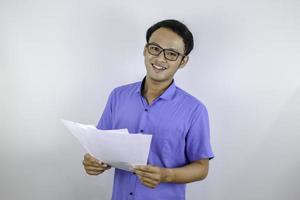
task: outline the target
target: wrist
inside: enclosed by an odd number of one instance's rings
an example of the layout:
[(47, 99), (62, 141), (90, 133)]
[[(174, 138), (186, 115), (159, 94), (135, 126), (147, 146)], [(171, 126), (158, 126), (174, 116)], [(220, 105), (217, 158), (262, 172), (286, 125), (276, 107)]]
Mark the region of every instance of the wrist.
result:
[(173, 182), (174, 178), (174, 170), (170, 168), (162, 168), (162, 173), (163, 171), (162, 176), (162, 182), (168, 183)]

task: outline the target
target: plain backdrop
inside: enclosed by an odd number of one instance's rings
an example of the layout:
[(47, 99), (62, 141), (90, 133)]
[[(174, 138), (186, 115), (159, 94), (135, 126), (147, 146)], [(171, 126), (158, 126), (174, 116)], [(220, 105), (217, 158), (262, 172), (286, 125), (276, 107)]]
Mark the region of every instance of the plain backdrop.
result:
[(137, 1), (55, 0), (0, 0), (0, 200), (110, 200), (112, 188), (113, 169), (98, 177), (86, 176), (82, 166), (84, 151), (72, 135), (62, 125), (59, 119), (63, 118), (87, 124), (97, 124), (110, 92), (114, 87), (141, 80), (145, 74), (142, 50), (145, 44), (145, 32), (150, 25), (162, 19), (173, 18), (180, 20), (190, 28), (195, 38), (195, 47), (185, 68), (178, 71), (175, 78), (176, 84), (202, 101), (208, 108), (211, 126), (211, 139), (214, 152), (216, 156), (210, 163), (209, 177), (203, 181), (187, 185), (187, 200), (300, 200), (300, 149), (299, 145), (300, 122), (300, 59), (300, 0), (250, 0), (246, 1), (230, 0), (222, 1), (186, 0), (182, 1), (168, 0)]

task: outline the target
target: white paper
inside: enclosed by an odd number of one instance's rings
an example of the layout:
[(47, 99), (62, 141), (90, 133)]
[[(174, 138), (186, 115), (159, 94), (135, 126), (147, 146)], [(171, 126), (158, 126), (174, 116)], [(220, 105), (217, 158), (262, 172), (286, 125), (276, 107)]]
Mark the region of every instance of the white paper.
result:
[(86, 125), (69, 121), (67, 120), (62, 120), (63, 123), (70, 132), (74, 135), (89, 154), (101, 161), (108, 164), (113, 167), (129, 171), (133, 171), (133, 166), (138, 165), (146, 165), (148, 157), (152, 136), (153, 135), (141, 134), (130, 134), (127, 129), (109, 130), (98, 130), (95, 126), (91, 125)]

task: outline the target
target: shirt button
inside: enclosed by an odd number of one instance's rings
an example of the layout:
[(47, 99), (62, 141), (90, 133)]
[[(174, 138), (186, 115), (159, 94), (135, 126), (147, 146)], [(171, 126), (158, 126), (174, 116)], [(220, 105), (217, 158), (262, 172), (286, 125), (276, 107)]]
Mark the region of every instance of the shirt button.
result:
[(137, 173), (133, 172), (134, 175)]
[(148, 109), (145, 109), (146, 112), (148, 112)]
[(141, 128), (140, 132), (144, 132), (143, 128), (142, 130)]
[(131, 193), (130, 191), (130, 195), (133, 195), (132, 191)]

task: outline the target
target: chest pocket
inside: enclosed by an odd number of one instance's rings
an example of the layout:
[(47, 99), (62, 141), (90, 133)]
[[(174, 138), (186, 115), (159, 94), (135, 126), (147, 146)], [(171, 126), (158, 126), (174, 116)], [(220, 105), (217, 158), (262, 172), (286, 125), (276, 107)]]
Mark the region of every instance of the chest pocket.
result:
[(162, 167), (176, 167), (184, 163), (185, 159), (185, 134), (184, 129), (174, 125), (169, 127), (164, 126), (160, 126), (153, 131), (150, 152), (149, 160), (150, 164), (158, 165)]

